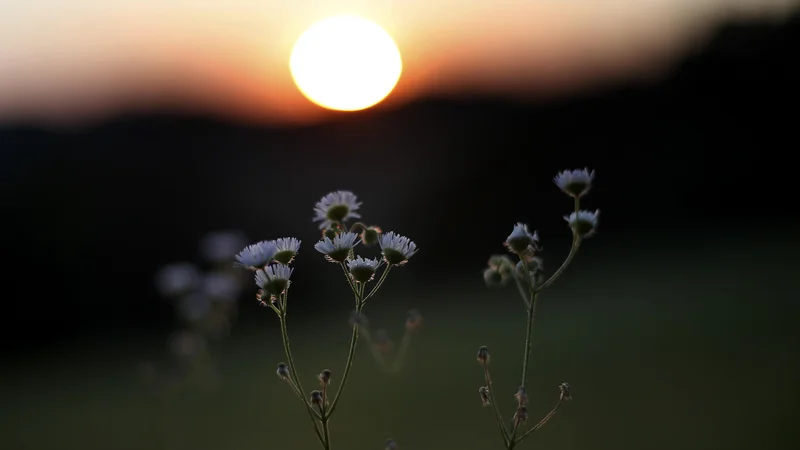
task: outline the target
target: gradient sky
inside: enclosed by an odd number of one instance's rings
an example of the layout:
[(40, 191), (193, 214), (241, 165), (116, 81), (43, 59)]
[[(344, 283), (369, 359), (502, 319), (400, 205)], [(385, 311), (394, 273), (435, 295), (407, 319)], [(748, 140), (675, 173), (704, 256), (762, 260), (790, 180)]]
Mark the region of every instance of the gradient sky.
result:
[(19, 0), (3, 5), (0, 16), (0, 121), (31, 121), (41, 123), (68, 124), (103, 118), (110, 114), (160, 109), (198, 111), (262, 122), (309, 121), (327, 114), (305, 99), (292, 84), (287, 64), (293, 42), (311, 23), (334, 14), (357, 13), (380, 23), (395, 39), (403, 55), (405, 70), (397, 89), (386, 102), (388, 106), (426, 95), (493, 95), (535, 99), (561, 94), (607, 81), (658, 75), (677, 57), (701, 45), (713, 28), (728, 19), (775, 17), (778, 21), (800, 5), (800, 0), (492, 0), (294, 0), (240, 0), (232, 3), (213, 0), (70, 0)]

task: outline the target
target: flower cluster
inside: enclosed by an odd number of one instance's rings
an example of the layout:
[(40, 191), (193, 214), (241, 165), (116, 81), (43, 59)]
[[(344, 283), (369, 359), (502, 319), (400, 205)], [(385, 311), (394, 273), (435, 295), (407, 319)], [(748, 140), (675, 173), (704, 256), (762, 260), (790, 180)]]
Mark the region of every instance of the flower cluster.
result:
[[(326, 261), (340, 266), (353, 295), (355, 307), (350, 346), (338, 386), (332, 393), (333, 372), (328, 369), (322, 370), (317, 376), (319, 387), (309, 392), (305, 390), (297, 374), (298, 370), (290, 349), (287, 327), (287, 310), (288, 294), (294, 269), (290, 266), (299, 252), (301, 243), (299, 239), (291, 237), (262, 241), (245, 247), (236, 257), (237, 266), (254, 272), (255, 282), (258, 287), (257, 300), (274, 311), (279, 319), (286, 362), (279, 363), (276, 372), (279, 378), (285, 381), (303, 404), (311, 420), (316, 437), (325, 450), (330, 450), (331, 444), (329, 423), (338, 404), (348, 379), (360, 334), (366, 332), (364, 325), (366, 320), (362, 312), (368, 300), (374, 296), (384, 283), (392, 268), (405, 265), (417, 252), (416, 244), (408, 238), (390, 231), (385, 235), (379, 227), (356, 222), (349, 226), (348, 221), (362, 218), (357, 211), (362, 205), (353, 193), (348, 191), (337, 191), (325, 195), (314, 207), (314, 221), (318, 223), (323, 236), (314, 246), (315, 250), (323, 255)], [(368, 247), (376, 245), (380, 247), (380, 255), (376, 257), (367, 257), (355, 254), (359, 246)], [(407, 320), (407, 329), (414, 331), (421, 323), (421, 315), (416, 313)], [(386, 442), (386, 448), (398, 448), (392, 440)]]
[(499, 407), (490, 371), (490, 353), (487, 346), (479, 347), (477, 359), (483, 369), (484, 384), (478, 389), (481, 405), (492, 407), (506, 449), (511, 450), (521, 441), (540, 428), (554, 416), (556, 411), (563, 402), (571, 400), (569, 383), (560, 383), (557, 403), (544, 418), (525, 432), (520, 432), (528, 417), (528, 399), (525, 386), (527, 381), (531, 343), (531, 334), (537, 302), (542, 291), (551, 285), (563, 272), (574, 258), (583, 240), (594, 235), (597, 231), (599, 211), (580, 210), (581, 199), (590, 191), (595, 173), (586, 169), (563, 171), (554, 178), (554, 182), (562, 191), (573, 199), (574, 209), (572, 213), (564, 217), (572, 232), (572, 246), (568, 255), (559, 268), (548, 277), (545, 272), (543, 261), (540, 255), (542, 249), (538, 231), (531, 232), (525, 223), (517, 223), (503, 244), (517, 260), (516, 264), (508, 255), (492, 255), (483, 276), (486, 284), (491, 287), (503, 286), (514, 280), (523, 302), (527, 319), (527, 324), (520, 385), (514, 395), (516, 405), (511, 421), (506, 423)]
[(243, 287), (243, 280), (239, 273), (231, 270), (230, 265), (237, 251), (245, 241), (241, 233), (234, 231), (214, 231), (202, 237), (199, 246), (207, 267), (204, 271), (199, 264), (187, 262), (176, 262), (165, 265), (155, 275), (155, 285), (160, 295), (170, 301), (180, 322), (179, 326), (168, 338), (167, 346), (175, 367), (168, 371), (158, 369), (151, 363), (143, 363), (140, 368), (142, 376), (150, 383), (157, 382), (164, 386), (170, 385), (174, 387), (189, 385), (212, 389), (217, 381), (217, 374), (210, 342), (224, 337), (229, 330), (237, 314), (237, 301)]

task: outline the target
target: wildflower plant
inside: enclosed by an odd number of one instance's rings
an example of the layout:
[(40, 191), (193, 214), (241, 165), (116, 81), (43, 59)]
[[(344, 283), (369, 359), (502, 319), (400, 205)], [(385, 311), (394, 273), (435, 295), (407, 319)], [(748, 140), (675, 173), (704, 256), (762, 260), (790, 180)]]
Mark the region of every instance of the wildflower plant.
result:
[(196, 384), (205, 388), (212, 388), (216, 382), (217, 370), (215, 363), (214, 347), (218, 347), (235, 320), (238, 310), (237, 300), (243, 288), (241, 274), (231, 269), (230, 265), (239, 247), (246, 241), (238, 231), (215, 231), (204, 236), (199, 245), (206, 268), (191, 262), (177, 262), (165, 265), (155, 274), (155, 284), (160, 295), (170, 301), (180, 324), (168, 340), (168, 348), (174, 367), (168, 370), (156, 369), (152, 363), (143, 363), (141, 369), (148, 382), (157, 382), (161, 388), (181, 388)]
[(548, 277), (545, 272), (542, 259), (539, 255), (542, 249), (539, 234), (535, 231), (531, 233), (526, 224), (517, 223), (503, 245), (518, 259), (516, 263), (507, 255), (492, 255), (484, 272), (484, 279), (489, 287), (504, 286), (513, 280), (522, 298), (527, 319), (522, 368), (521, 382), (514, 396), (516, 405), (514, 414), (509, 423), (504, 419), (500, 409), (490, 373), (490, 352), (486, 346), (479, 347), (477, 359), (483, 369), (485, 384), (478, 389), (482, 406), (491, 407), (506, 450), (512, 450), (521, 442), (548, 422), (564, 402), (571, 400), (569, 383), (560, 383), (557, 402), (547, 414), (534, 425), (523, 431), (528, 418), (528, 398), (526, 391), (532, 331), (537, 303), (542, 292), (553, 284), (574, 259), (583, 241), (596, 233), (599, 211), (581, 210), (581, 200), (591, 188), (595, 173), (586, 169), (563, 171), (555, 177), (554, 182), (564, 193), (573, 198), (574, 211), (564, 218), (572, 232), (572, 244), (568, 255), (559, 268)]
[(357, 325), (360, 329), (360, 334), (370, 347), (374, 361), (381, 370), (390, 373), (399, 373), (403, 368), (413, 338), (422, 327), (423, 317), (419, 310), (413, 308), (407, 312), (404, 324), (404, 332), (396, 352), (394, 342), (385, 329), (378, 329), (373, 332), (370, 328), (370, 322), (362, 312), (359, 316), (351, 315), (350, 325)]
[[(331, 437), (330, 422), (342, 397), (353, 364), (363, 318), (362, 311), (367, 303), (384, 284), (392, 268), (405, 265), (417, 251), (416, 244), (408, 238), (392, 232), (383, 234), (379, 227), (366, 225), (361, 222), (347, 223), (362, 218), (358, 212), (361, 204), (353, 193), (348, 191), (336, 191), (326, 195), (315, 204), (313, 221), (318, 222), (323, 237), (313, 246), (327, 261), (340, 267), (354, 300), (354, 310), (351, 322), (352, 332), (346, 360), (336, 390), (336, 373), (328, 369), (321, 370), (317, 376), (318, 389), (307, 391), (300, 380), (298, 368), (293, 357), (287, 325), (288, 313), (288, 299), (294, 270), (291, 265), (300, 250), (301, 240), (292, 237), (260, 242), (246, 247), (238, 254), (236, 266), (253, 271), (258, 290), (256, 297), (261, 304), (271, 309), (278, 318), (286, 361), (278, 364), (276, 373), (291, 389), (303, 405), (312, 423), (314, 432), (323, 449), (331, 450)], [(359, 246), (380, 246), (380, 257), (371, 258), (355, 254)]]

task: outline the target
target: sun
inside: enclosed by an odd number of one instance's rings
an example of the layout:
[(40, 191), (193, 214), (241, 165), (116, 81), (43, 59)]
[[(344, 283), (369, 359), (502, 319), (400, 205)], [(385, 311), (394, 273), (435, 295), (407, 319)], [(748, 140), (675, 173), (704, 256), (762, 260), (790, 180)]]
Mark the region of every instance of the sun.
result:
[(397, 84), (402, 71), (402, 59), (398, 48), (389, 34), (377, 24), (362, 17), (351, 15), (341, 15), (328, 18), (314, 24), (301, 35), (293, 47), (289, 64), (293, 80), (303, 95), (316, 104), (325, 108), (343, 111), (354, 111), (366, 109), (378, 103), (388, 96)]

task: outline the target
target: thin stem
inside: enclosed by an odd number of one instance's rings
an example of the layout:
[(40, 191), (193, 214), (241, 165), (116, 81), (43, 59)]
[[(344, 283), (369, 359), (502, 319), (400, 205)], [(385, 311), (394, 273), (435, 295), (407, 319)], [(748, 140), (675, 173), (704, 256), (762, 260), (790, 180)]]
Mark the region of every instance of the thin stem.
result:
[[(540, 292), (552, 284), (566, 269), (576, 255), (581, 243), (581, 238), (573, 232), (573, 239), (570, 251), (567, 257), (555, 273), (546, 280), (546, 281), (536, 288), (536, 293)], [(580, 210), (580, 199), (576, 197), (574, 200), (574, 209), (576, 213)]]
[[(326, 417), (325, 398), (325, 394), (323, 394), (323, 401), (319, 408), (320, 408), (320, 413), (322, 417), (321, 421), (323, 430), (323, 448), (326, 450), (330, 450), (331, 446), (330, 433), (329, 421), (329, 417)], [(325, 387), (323, 387), (323, 392), (325, 391)]]
[[(528, 299), (528, 293), (525, 292), (526, 290), (522, 283), (522, 282), (517, 272), (516, 267), (512, 273), (519, 292), (523, 301), (523, 302), (526, 307), (526, 309), (530, 308), (530, 303)], [(527, 274), (527, 265), (525, 268)], [(523, 259), (523, 264), (525, 264), (524, 261)]]
[[(329, 409), (326, 413), (325, 419), (330, 418), (332, 415), (338, 403), (338, 401), (344, 389), (354, 358), (355, 350), (357, 345), (359, 334), (359, 328), (358, 324), (353, 324), (352, 334), (345, 368), (343, 372), (342, 379)], [(362, 284), (356, 296), (356, 317), (360, 314), (363, 307), (363, 294), (366, 287)]]
[(508, 432), (504, 424), (505, 423), (496, 400), (493, 389), (492, 381), (487, 362), (483, 362), (485, 380), (486, 386), (489, 391), (489, 400), (492, 404), (496, 420), (503, 439), (504, 445), (508, 448), (509, 442)]
[(366, 302), (370, 298), (375, 294), (382, 285), (387, 277), (390, 270), (392, 266), (391, 265), (387, 265), (377, 283), (370, 291), (366, 297), (363, 297), (363, 291), (362, 294), (362, 303)]
[(367, 227), (364, 223), (360, 222), (355, 222), (350, 228), (349, 232), (354, 232), (354, 231), (357, 227), (361, 227), (363, 231), (367, 229)]
[[(531, 348), (531, 338), (536, 306), (538, 298), (538, 294), (532, 293), (531, 306), (528, 310), (528, 317), (526, 329), (525, 351), (524, 352), (522, 373), (520, 386), (524, 388), (526, 381), (529, 362), (529, 356)], [(513, 447), (514, 440), (519, 427), (519, 421), (515, 421), (514, 424), (510, 439), (511, 443), (510, 447)]]
[(321, 418), (321, 415), (315, 412), (304, 396), (304, 390), (297, 374), (297, 369), (292, 356), (286, 320), (286, 300), (287, 296), (284, 293), (283, 298), (282, 312), (279, 316), (279, 320), (280, 324), (282, 341), (290, 372), (290, 378), (296, 388), (295, 392), (306, 407), (313, 424), (315, 433), (320, 441), (324, 445), (321, 433), (315, 419)]
[(392, 364), (390, 371), (395, 372), (399, 371), (402, 367), (403, 361), (407, 353), (408, 348), (410, 344), (412, 332), (410, 332), (407, 327), (406, 330), (401, 341), (399, 348), (398, 353), (395, 359)]
[(563, 402), (563, 398), (562, 396), (553, 408), (552, 408), (542, 420), (533, 427), (527, 431), (514, 442), (517, 443), (523, 440), (529, 435), (534, 432), (540, 428), (550, 420), (556, 413), (559, 407)]
[(346, 262), (341, 262), (340, 265), (342, 268), (345, 277), (354, 295), (358, 296), (358, 291), (346, 266)]
[(371, 350), (373, 357), (383, 370), (390, 371), (390, 368), (382, 354), (373, 343), (369, 330), (365, 328), (360, 330), (361, 335), (367, 342)]

